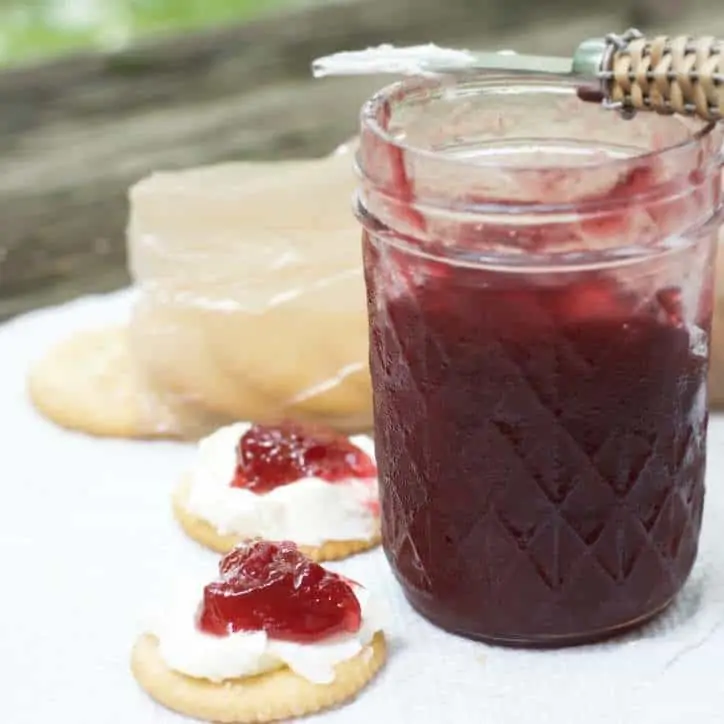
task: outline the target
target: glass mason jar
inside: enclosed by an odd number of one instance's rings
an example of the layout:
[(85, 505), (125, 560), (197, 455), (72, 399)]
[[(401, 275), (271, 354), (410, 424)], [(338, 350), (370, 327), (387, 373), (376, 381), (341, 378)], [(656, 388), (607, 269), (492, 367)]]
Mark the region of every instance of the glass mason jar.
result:
[(721, 127), (645, 113), (631, 121), (577, 98), (575, 87), (556, 80), (498, 77), (405, 81), (380, 92), (364, 106), (358, 164), (361, 180), (356, 206), (363, 229), (377, 456), (380, 470), (383, 544), (391, 566), (412, 605), (433, 623), (466, 636), (508, 645), (563, 645), (601, 639), (644, 622), (664, 609), (685, 583), (695, 561), (703, 508), (707, 417), (707, 378), (717, 231), (721, 220)]

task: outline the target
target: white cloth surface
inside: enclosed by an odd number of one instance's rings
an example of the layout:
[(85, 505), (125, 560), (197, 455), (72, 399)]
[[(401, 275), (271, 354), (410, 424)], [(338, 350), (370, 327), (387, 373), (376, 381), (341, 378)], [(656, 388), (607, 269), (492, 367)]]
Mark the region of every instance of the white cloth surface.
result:
[[(0, 516), (0, 565), (3, 595), (0, 605), (0, 680), (2, 721), (14, 724), (71, 721), (75, 724), (169, 724), (185, 720), (152, 703), (135, 683), (129, 671), (129, 652), (143, 616), (180, 574), (209, 563), (213, 556), (185, 538), (173, 522), (169, 504), (171, 492), (194, 452), (191, 445), (100, 440), (64, 431), (41, 418), (26, 400), (24, 386), (27, 365), (54, 341), (75, 330), (121, 319), (127, 312), (130, 296), (126, 293), (84, 298), (63, 306), (26, 315), (0, 327), (0, 425), (3, 465)], [(352, 724), (380, 722), (527, 724), (720, 724), (724, 718), (724, 418), (713, 415), (710, 428), (708, 490), (702, 548), (696, 571), (674, 607), (654, 624), (620, 642), (556, 652), (526, 652), (491, 648), (440, 632), (413, 613), (397, 589), (380, 550), (335, 565), (388, 601), (390, 661), (376, 681), (351, 705), (307, 721)]]

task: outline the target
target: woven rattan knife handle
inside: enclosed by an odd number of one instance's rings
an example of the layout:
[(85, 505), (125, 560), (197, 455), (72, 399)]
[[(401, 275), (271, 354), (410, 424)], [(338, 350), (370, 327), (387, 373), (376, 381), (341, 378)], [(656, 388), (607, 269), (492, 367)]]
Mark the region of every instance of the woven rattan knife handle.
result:
[(665, 114), (676, 113), (699, 117), (707, 121), (724, 120), (724, 41), (709, 37), (693, 38), (686, 36), (672, 37), (662, 36), (651, 39), (644, 38), (636, 31), (630, 31), (622, 36), (608, 35), (610, 49), (600, 75), (607, 101), (625, 112), (647, 110)]

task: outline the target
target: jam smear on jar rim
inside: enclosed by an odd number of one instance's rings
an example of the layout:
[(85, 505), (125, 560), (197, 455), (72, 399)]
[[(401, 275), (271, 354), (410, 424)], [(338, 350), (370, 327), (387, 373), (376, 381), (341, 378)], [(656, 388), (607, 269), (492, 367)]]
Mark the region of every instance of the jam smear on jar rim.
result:
[(200, 630), (210, 635), (223, 636), (242, 631), (264, 631), (272, 639), (302, 643), (315, 643), (337, 635), (358, 632), (362, 619), (361, 608), (350, 581), (310, 560), (291, 542), (274, 542), (254, 540), (238, 546), (224, 557), (219, 564), (219, 578), (205, 587), (197, 624)]
[(307, 477), (316, 477), (330, 483), (344, 482), (350, 479), (372, 479), (377, 477), (377, 468), (372, 459), (345, 436), (322, 426), (305, 425), (287, 421), (276, 425), (254, 424), (241, 438), (237, 447), (237, 467), (232, 487), (244, 488), (260, 495)]

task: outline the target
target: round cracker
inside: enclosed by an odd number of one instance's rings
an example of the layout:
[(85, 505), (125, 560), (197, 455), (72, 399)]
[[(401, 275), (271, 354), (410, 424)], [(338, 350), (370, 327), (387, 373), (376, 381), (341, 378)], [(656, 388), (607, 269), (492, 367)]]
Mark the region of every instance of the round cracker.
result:
[[(186, 505), (190, 489), (190, 483), (189, 479), (184, 479), (174, 492), (172, 502), (174, 516), (188, 536), (203, 546), (218, 553), (225, 554), (246, 539), (237, 535), (222, 535), (209, 523), (189, 512)], [(367, 540), (327, 541), (318, 546), (309, 546), (299, 545), (299, 549), (308, 557), (314, 561), (319, 562), (339, 560), (371, 549), (379, 545), (381, 538), (379, 527), (373, 537)]]
[(209, 721), (245, 724), (268, 722), (304, 716), (339, 705), (353, 698), (377, 673), (386, 660), (386, 645), (384, 635), (378, 631), (370, 644), (354, 657), (337, 665), (333, 682), (329, 684), (315, 684), (303, 678), (286, 667), (258, 676), (215, 683), (207, 680), (193, 678), (172, 670), (163, 662), (158, 649), (158, 640), (150, 634), (140, 636), (132, 652), (131, 669), (139, 685), (155, 700), (166, 707), (187, 716)]
[(27, 380), (27, 388), (30, 399), (38, 411), (51, 421), (63, 427), (101, 437), (138, 438), (172, 438), (177, 427), (174, 417), (154, 401), (144, 389), (134, 368), (127, 341), (127, 329), (122, 326), (82, 331), (62, 341), (50, 349), (30, 370)]

